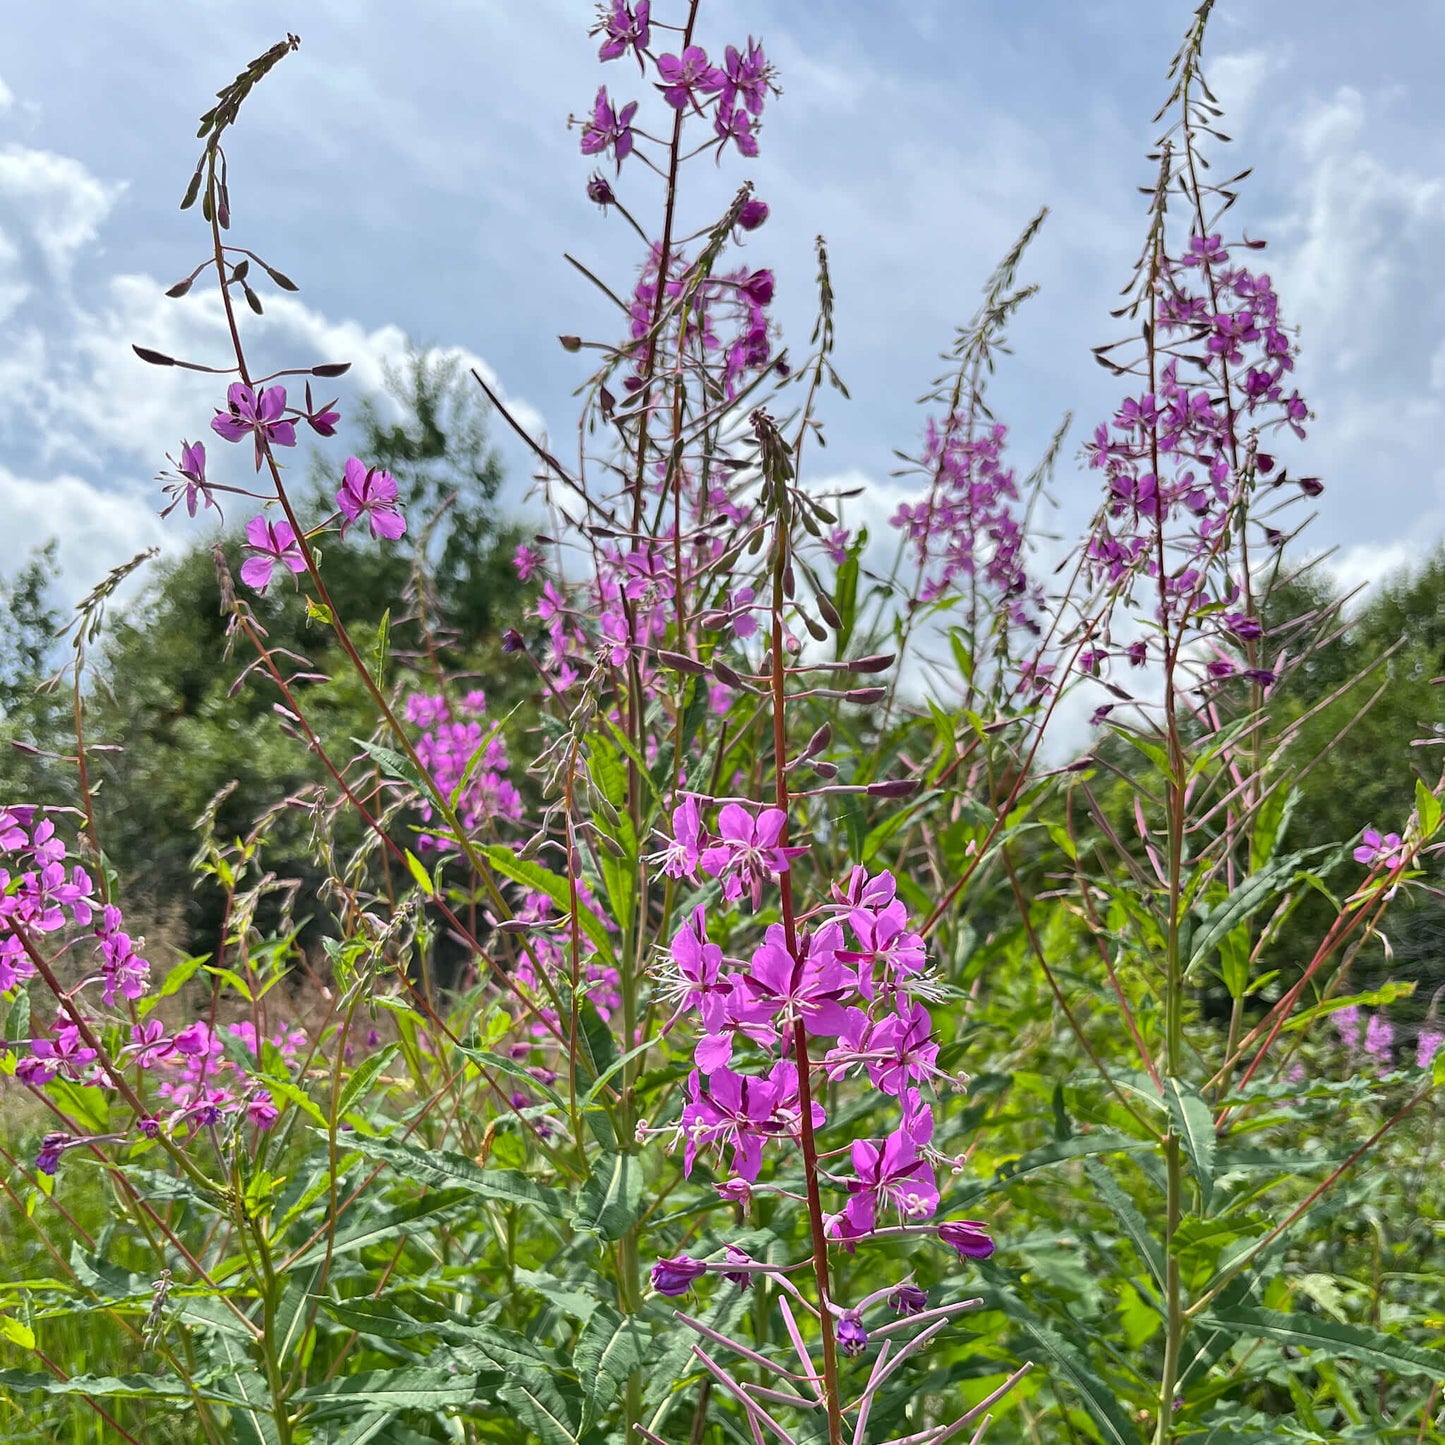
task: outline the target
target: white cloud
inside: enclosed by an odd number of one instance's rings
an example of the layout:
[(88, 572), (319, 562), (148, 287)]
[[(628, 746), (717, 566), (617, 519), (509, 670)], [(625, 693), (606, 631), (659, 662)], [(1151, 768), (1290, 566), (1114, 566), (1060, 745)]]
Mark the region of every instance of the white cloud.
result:
[(0, 78), (0, 115), (12, 108), (15, 99), (14, 94), (2, 78)]
[(163, 524), (149, 501), (128, 493), (103, 490), (76, 475), (64, 474), (43, 480), (19, 476), (0, 466), (0, 505), (6, 519), (6, 541), (0, 574), (10, 575), (32, 551), (57, 538), (60, 575), (55, 584), (57, 597), (66, 605), (75, 601), (110, 570), (151, 546), (175, 548), (182, 540), (180, 532)]
[(10, 238), (21, 236), (32, 242), (39, 250), (54, 281), (67, 282), (78, 251), (96, 239), (101, 225), (126, 187), (104, 182), (91, 174), (77, 159), (12, 143), (0, 150), (0, 217)]
[(1206, 69), (1209, 86), (1224, 111), (1223, 129), (1237, 139), (1249, 125), (1266, 81), (1287, 67), (1288, 59), (1282, 52), (1263, 49), (1253, 49), (1219, 55), (1209, 62)]
[(1419, 548), (1407, 542), (1401, 541), (1376, 545), (1362, 544), (1342, 549), (1325, 558), (1321, 564), (1337, 588), (1346, 595), (1358, 592), (1353, 605), (1358, 606), (1381, 584), (1397, 576), (1419, 559)]

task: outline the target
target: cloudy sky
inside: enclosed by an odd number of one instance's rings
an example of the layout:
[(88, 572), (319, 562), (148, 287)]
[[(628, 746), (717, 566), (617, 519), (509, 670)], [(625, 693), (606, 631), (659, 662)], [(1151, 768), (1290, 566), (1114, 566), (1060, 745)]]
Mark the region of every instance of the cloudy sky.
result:
[[(196, 158), (195, 121), (215, 89), (289, 29), (304, 41), (255, 95), (230, 146), (235, 242), (256, 249), (302, 284), (299, 297), (272, 299), (252, 343), (267, 366), (352, 359), (342, 410), (412, 339), (480, 359), (530, 424), (565, 438), (585, 360), (560, 351), (558, 333), (612, 334), (606, 304), (562, 258), (567, 250), (625, 290), (636, 254), (622, 223), (584, 199), (587, 165), (567, 124), (606, 79), (619, 97), (638, 89), (635, 66), (598, 67), (585, 0), (252, 0), (247, 6), (62, 0), (0, 13), (0, 576), (50, 535), (59, 535), (67, 599), (145, 544), (181, 545), (194, 523), (156, 518), (163, 453), (206, 431), (219, 386), (135, 361), (132, 341), (203, 361), (227, 359), (214, 298), (163, 299), (161, 291), (203, 257), (200, 214), (176, 209)], [(811, 0), (705, 0), (699, 38), (710, 47), (758, 34), (778, 66), (785, 94), (769, 107), (759, 161), (698, 166), (697, 216), (750, 175), (773, 216), (748, 242), (748, 262), (777, 270), (777, 315), (800, 353), (811, 329), (814, 233), (828, 237), (839, 298), (839, 365), (854, 398), (831, 408), (825, 475), (866, 481), (873, 510), (889, 511), (893, 448), (912, 449), (923, 421), (915, 402), (997, 258), (1041, 204), (1052, 211), (1024, 273), (1042, 289), (1020, 320), (992, 396), (1025, 472), (1066, 410), (1076, 418), (1056, 484), (1065, 531), (1092, 511), (1095, 483), (1077, 449), (1119, 395), (1088, 349), (1115, 336), (1108, 313), (1140, 247), (1153, 113), (1166, 92), (1165, 71), (1194, 6), (1175, 0)], [(1305, 347), (1300, 380), (1318, 418), (1290, 468), (1327, 479), (1313, 538), (1350, 582), (1366, 581), (1445, 536), (1445, 108), (1435, 71), (1445, 47), (1445, 9), (1427, 0), (1364, 7), (1350, 0), (1217, 0), (1205, 68), (1228, 111), (1232, 169), (1252, 165), (1235, 224), (1272, 243), (1266, 262)], [(644, 217), (654, 197), (633, 166), (618, 185)], [(507, 445), (516, 498), (526, 482), (526, 458)]]

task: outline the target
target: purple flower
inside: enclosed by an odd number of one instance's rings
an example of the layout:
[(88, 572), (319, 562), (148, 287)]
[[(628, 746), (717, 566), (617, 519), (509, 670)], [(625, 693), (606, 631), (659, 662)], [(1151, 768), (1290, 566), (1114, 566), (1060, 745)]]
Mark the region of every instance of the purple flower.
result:
[(1383, 836), (1374, 827), (1365, 830), (1362, 836), (1361, 845), (1354, 850), (1354, 860), (1371, 867), (1381, 866), (1393, 870), (1403, 865), (1404, 859), (1400, 835), (1392, 832)]
[(708, 1144), (733, 1147), (732, 1166), (736, 1174), (750, 1183), (756, 1180), (760, 1167), (763, 1140), (781, 1133), (781, 1125), (776, 1118), (780, 1102), (779, 1086), (775, 1081), (740, 1075), (727, 1068), (719, 1068), (710, 1075), (706, 1091), (703, 1087), (701, 1074), (695, 1070), (689, 1075), (689, 1101), (684, 1107), (680, 1122), (686, 1141), (684, 1156), (684, 1171), (689, 1174), (699, 1148)]
[(660, 866), (667, 877), (697, 879), (701, 849), (704, 837), (697, 803), (694, 798), (687, 797), (672, 812), (672, 841), (669, 846), (648, 860)]
[(995, 1244), (986, 1231), (986, 1226), (979, 1221), (963, 1220), (946, 1222), (937, 1228), (940, 1241), (956, 1250), (960, 1259), (986, 1259), (992, 1255), (995, 1249)]
[(196, 515), (198, 498), (209, 508), (216, 505), (206, 478), (206, 456), (204, 444), (200, 442), (192, 443), (183, 441), (181, 460), (176, 469), (184, 485), (184, 494), (187, 511), (192, 518)]
[(246, 527), (247, 545), (256, 553), (242, 564), (241, 577), (244, 582), (258, 592), (263, 592), (270, 583), (274, 567), (279, 561), (296, 574), (306, 571), (306, 564), (290, 521), (282, 520), (272, 524), (262, 515), (252, 519)]
[(766, 203), (758, 199), (750, 198), (741, 207), (738, 217), (738, 225), (742, 230), (751, 232), (761, 226), (768, 218), (769, 208)]
[(73, 1142), (66, 1133), (52, 1133), (45, 1136), (36, 1158), (36, 1167), (39, 1172), (52, 1176), (56, 1173), (60, 1157), (67, 1147)]
[(866, 1348), (869, 1339), (858, 1310), (845, 1310), (840, 1315), (836, 1331), (837, 1342), (843, 1353), (851, 1358), (860, 1355)]
[(608, 181), (599, 172), (595, 172), (586, 185), (586, 194), (590, 199), (604, 208), (616, 201), (615, 195)]
[(653, 1288), (660, 1294), (671, 1297), (680, 1296), (688, 1292), (695, 1281), (707, 1272), (707, 1265), (684, 1254), (674, 1258), (660, 1258), (649, 1273)]
[(848, 1026), (848, 1012), (840, 1001), (857, 987), (856, 974), (840, 962), (838, 947), (842, 940), (841, 927), (829, 922), (815, 934), (801, 938), (797, 958), (788, 948), (786, 931), (781, 924), (768, 925), (764, 942), (753, 954), (744, 983), (751, 1000), (765, 1005), (779, 1023), (801, 1019), (810, 1034), (835, 1037)]
[(759, 153), (750, 118), (744, 109), (736, 106), (728, 107), (719, 104), (714, 116), (714, 130), (724, 144), (730, 139), (734, 141), (740, 153), (754, 159)]
[(896, 1287), (887, 1297), (887, 1303), (899, 1316), (910, 1316), (921, 1312), (927, 1308), (928, 1297), (927, 1292), (912, 1284), (905, 1282)]
[(398, 509), (398, 485), (387, 471), (367, 467), (358, 458), (350, 457), (345, 464), (343, 484), (336, 494), (337, 505), (346, 519), (341, 528), (342, 535), (365, 514), (373, 537), (395, 540), (404, 535), (406, 528), (405, 520)]
[[(752, 1271), (745, 1269), (735, 1269), (724, 1273), (724, 1278), (730, 1282), (737, 1284), (742, 1291), (748, 1289), (752, 1282)], [(749, 1265), (755, 1263), (746, 1252), (731, 1244), (727, 1244), (725, 1250), (729, 1264), (736, 1265)]]
[(789, 858), (807, 853), (805, 848), (783, 846), (779, 841), (787, 821), (785, 812), (777, 808), (764, 808), (755, 816), (740, 804), (729, 803), (720, 810), (718, 822), (719, 840), (701, 855), (701, 868), (712, 876), (722, 881), (724, 896), (729, 902), (736, 901), (746, 889), (750, 891), (755, 911), (760, 905), (763, 879), (789, 871)]
[(760, 45), (750, 37), (746, 53), (730, 45), (726, 47), (723, 68), (713, 71), (713, 78), (707, 88), (720, 93), (719, 108), (732, 109), (739, 98), (753, 117), (760, 117), (771, 80), (771, 69)]
[(634, 6), (623, 0), (611, 0), (610, 10), (599, 27), (607, 36), (599, 52), (599, 59), (606, 61), (621, 57), (629, 49), (633, 50), (641, 62), (641, 53), (650, 42), (650, 0), (641, 0)]
[(1363, 1047), (1365, 1051), (1374, 1061), (1380, 1072), (1387, 1072), (1393, 1065), (1394, 1028), (1383, 1014), (1376, 1013), (1369, 1018), (1366, 1028)]
[(1417, 1039), (1417, 1051), (1416, 1056), (1417, 1066), (1422, 1069), (1429, 1068), (1445, 1040), (1445, 1033), (1434, 1027), (1425, 1027), (1420, 1030)]
[(218, 410), (212, 422), (212, 429), (223, 438), (232, 442), (239, 442), (249, 435), (255, 436), (255, 467), (259, 472), (267, 443), (282, 446), (296, 446), (295, 422), (283, 419), (286, 402), (285, 388), (278, 386), (264, 388), (258, 393), (244, 383), (236, 382), (227, 389), (228, 407), (225, 411)]
[(501, 649), (504, 653), (511, 654), (525, 650), (525, 640), (520, 632), (514, 628), (509, 628), (504, 631), (501, 641)]
[(723, 957), (721, 947), (708, 941), (704, 909), (699, 905), (671, 941), (670, 955), (676, 970), (675, 992), (680, 996), (674, 1019), (691, 1010), (697, 1010), (703, 1030), (711, 1034), (722, 1024), (724, 1001), (731, 992), (731, 985), (718, 979)]
[(722, 73), (709, 64), (705, 50), (700, 46), (688, 45), (680, 56), (666, 53), (657, 59), (658, 73), (664, 82), (663, 95), (666, 102), (676, 110), (683, 110), (695, 104), (694, 91), (700, 88), (707, 90), (716, 89)]
[(328, 438), (334, 435), (336, 426), (340, 419), (340, 413), (334, 410), (336, 399), (319, 405), (313, 405), (309, 382), (305, 385), (305, 418), (307, 422), (316, 433)]
[(915, 1220), (926, 1217), (936, 1210), (939, 1198), (932, 1168), (927, 1161), (919, 1157), (915, 1141), (906, 1125), (886, 1138), (881, 1147), (868, 1140), (853, 1140), (851, 1151), (856, 1178), (849, 1183), (850, 1196), (843, 1215), (842, 1223), (847, 1236), (855, 1238), (870, 1234), (874, 1228), (879, 1206), (892, 1206), (902, 1217)]
[(638, 102), (630, 102), (619, 112), (615, 111), (608, 98), (607, 89), (603, 85), (597, 93), (592, 116), (584, 124), (581, 148), (582, 154), (593, 155), (612, 150), (619, 172), (622, 161), (633, 149), (634, 139), (631, 122), (638, 108)]

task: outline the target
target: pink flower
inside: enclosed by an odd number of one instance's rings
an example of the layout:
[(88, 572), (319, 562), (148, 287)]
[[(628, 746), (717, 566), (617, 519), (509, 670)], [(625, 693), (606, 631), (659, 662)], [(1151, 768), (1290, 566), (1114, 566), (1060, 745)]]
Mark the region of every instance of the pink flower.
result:
[(345, 463), (343, 484), (336, 494), (336, 503), (346, 519), (341, 528), (342, 535), (365, 514), (373, 538), (399, 539), (406, 532), (406, 523), (398, 508), (398, 485), (387, 471), (368, 467), (354, 456)]
[(212, 429), (227, 441), (238, 442), (253, 434), (255, 442), (255, 467), (259, 472), (267, 443), (288, 447), (296, 445), (295, 422), (283, 419), (286, 402), (285, 388), (278, 386), (264, 388), (258, 393), (244, 383), (236, 382), (228, 388), (228, 409), (223, 411), (218, 410), (212, 422)]
[(280, 562), (297, 575), (307, 570), (294, 530), (288, 520), (282, 520), (272, 524), (262, 515), (252, 519), (246, 527), (247, 545), (256, 553), (242, 564), (241, 577), (244, 582), (258, 592), (263, 592), (270, 582), (275, 565)]
[(700, 862), (704, 871), (723, 882), (724, 897), (731, 902), (740, 898), (745, 888), (750, 891), (754, 909), (761, 907), (762, 880), (788, 872), (790, 858), (806, 854), (807, 848), (782, 846), (779, 841), (787, 820), (785, 814), (778, 808), (764, 808), (755, 816), (740, 804), (730, 803), (721, 808), (718, 823), (719, 840), (702, 854)]

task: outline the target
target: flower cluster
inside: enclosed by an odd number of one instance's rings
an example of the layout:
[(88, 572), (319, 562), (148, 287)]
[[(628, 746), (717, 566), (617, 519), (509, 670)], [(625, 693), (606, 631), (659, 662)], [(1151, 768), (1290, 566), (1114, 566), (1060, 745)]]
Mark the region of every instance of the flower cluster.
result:
[[(726, 1157), (732, 1178), (719, 1187), (729, 1197), (746, 1195), (758, 1182), (766, 1146), (796, 1147), (803, 1133), (803, 1099), (807, 1096), (810, 1133), (822, 1130), (829, 1120), (812, 1084), (866, 1077), (873, 1090), (899, 1101), (899, 1127), (881, 1138), (853, 1138), (848, 1147), (851, 1171), (828, 1171), (824, 1177), (841, 1199), (826, 1225), (831, 1236), (850, 1243), (873, 1233), (889, 1219), (915, 1226), (935, 1213), (939, 1203), (932, 1138), (933, 1113), (923, 1091), (941, 1078), (928, 1008), (929, 979), (926, 946), (910, 925), (892, 874), (856, 868), (794, 932), (782, 923), (770, 924), (747, 958), (730, 959), (709, 937), (707, 909), (695, 905), (672, 941), (659, 989), (676, 1001), (673, 1022), (686, 1014), (700, 1025), (682, 1115), (674, 1133), (689, 1174), (702, 1153)], [(715, 839), (704, 833), (696, 801), (686, 798), (673, 812), (673, 840), (657, 860), (675, 878), (718, 878), (729, 903), (748, 893), (756, 910), (764, 887), (788, 871), (790, 859), (808, 850), (783, 844), (783, 810), (726, 803), (719, 812)], [(823, 1040), (820, 1059), (799, 1058), (799, 1038)], [(799, 1067), (810, 1069), (810, 1088), (800, 1088)]]
[[(675, 249), (670, 255), (662, 283), (666, 308), (682, 305), (686, 308), (678, 322), (683, 332), (683, 344), (695, 347), (704, 363), (710, 363), (726, 399), (732, 402), (747, 379), (773, 368), (780, 376), (787, 376), (787, 362), (774, 357), (772, 343), (773, 327), (767, 311), (773, 299), (776, 281), (772, 270), (741, 268), (719, 275), (699, 273)], [(643, 384), (641, 369), (658, 310), (658, 283), (662, 271), (660, 247), (653, 246), (641, 272), (629, 304), (630, 326), (637, 369), (623, 380), (627, 391), (637, 391)]]
[[(726, 45), (721, 66), (713, 64), (703, 46), (687, 43), (679, 53), (651, 54), (651, 8), (649, 0), (613, 0), (603, 8), (596, 32), (604, 36), (599, 56), (605, 62), (633, 54), (644, 77), (650, 64), (665, 103), (681, 116), (695, 116), (711, 123), (713, 138), (708, 145), (720, 150), (731, 142), (744, 157), (757, 157), (759, 124), (768, 94), (777, 91), (772, 69), (760, 44), (750, 37), (745, 48)], [(582, 120), (581, 151), (586, 156), (611, 155), (620, 173), (622, 162), (633, 153), (639, 136), (632, 125), (639, 107), (637, 101), (615, 104), (605, 85), (598, 89), (590, 114)]]
[[(115, 1090), (122, 1075), (152, 1084), (157, 1107), (136, 1118), (141, 1135), (180, 1137), (238, 1114), (259, 1127), (267, 1127), (277, 1116), (270, 1094), (223, 1054), (223, 1046), (209, 1023), (199, 1020), (171, 1034), (157, 1018), (141, 1022), (128, 1007), (147, 995), (151, 965), (138, 951), (117, 906), (100, 902), (88, 871), (69, 860), (68, 850), (51, 820), (36, 807), (17, 805), (0, 810), (0, 996), (12, 993), (43, 972), (47, 987), (64, 989), (56, 998), (62, 1007), (51, 1028), (30, 1038), (13, 1068), (17, 1081), (39, 1090), (57, 1078), (82, 1087)], [(44, 1140), (36, 1167), (52, 1174), (66, 1149), (99, 1140), (54, 1133)], [(292, 1032), (274, 1040), (285, 1056), (306, 1037)], [(123, 1041), (106, 1060), (98, 1044), (118, 1030)], [(79, 964), (79, 983), (60, 985), (57, 968), (73, 976)], [(96, 1011), (94, 994), (106, 1009), (123, 1009), (119, 1018)], [(91, 943), (90, 963), (84, 962), (87, 933)], [(234, 1031), (244, 1039), (249, 1025), (238, 1025)]]
[(1038, 588), (1030, 584), (1025, 565), (1023, 528), (1015, 512), (1020, 496), (1014, 472), (1001, 461), (1007, 428), (996, 423), (978, 435), (961, 413), (953, 413), (941, 424), (929, 419), (920, 466), (933, 477), (928, 497), (922, 503), (901, 505), (892, 520), (912, 544), (921, 578), (920, 601), (933, 602), (947, 595), (960, 575), (983, 580), (997, 594), (1010, 623), (1038, 631), (1035, 615), (1042, 601)]
[[(1203, 673), (1216, 681), (1240, 675), (1267, 687), (1275, 680), (1273, 671), (1240, 665), (1230, 653), (1234, 644), (1260, 636), (1257, 621), (1240, 611), (1238, 582), (1211, 576), (1239, 500), (1260, 484), (1281, 485), (1287, 476), (1258, 444), (1260, 435), (1286, 428), (1302, 438), (1308, 409), (1296, 390), (1285, 388), (1295, 362), (1295, 344), (1283, 325), (1270, 278), (1233, 261), (1220, 236), (1190, 236), (1184, 256), (1160, 256), (1150, 296), (1163, 362), (1154, 388), (1127, 398), (1108, 424), (1100, 424), (1087, 448), (1091, 465), (1104, 473), (1107, 500), (1085, 552), (1096, 581), (1127, 588), (1138, 575), (1151, 578), (1159, 621), (1174, 627), (1205, 617), (1215, 649)], [(1318, 494), (1318, 481), (1304, 477), (1298, 485), (1310, 495)], [(1087, 670), (1096, 670), (1103, 654), (1091, 650)], [(1282, 535), (1266, 528), (1269, 543), (1282, 543)]]
[[(417, 755), (440, 793), (450, 798), (464, 830), (471, 835), (487, 820), (502, 819), (514, 821), (522, 817), (522, 799), (507, 775), (509, 763), (505, 740), (498, 728), (484, 729), (487, 701), (482, 690), (472, 690), (462, 698), (454, 715), (451, 704), (441, 694), (412, 694), (405, 703), (405, 719), (421, 730), (416, 743)], [(455, 839), (424, 832), (417, 842), (421, 851), (456, 849)], [(435, 815), (432, 804), (423, 797), (420, 805), (423, 821), (431, 822)]]

